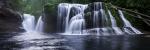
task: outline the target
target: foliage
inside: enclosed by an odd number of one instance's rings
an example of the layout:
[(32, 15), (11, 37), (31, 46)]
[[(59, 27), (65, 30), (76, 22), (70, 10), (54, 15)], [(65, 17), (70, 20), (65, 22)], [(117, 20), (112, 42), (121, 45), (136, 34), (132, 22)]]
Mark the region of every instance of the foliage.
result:
[(40, 16), (42, 12), (43, 8), (43, 3), (44, 5), (43, 0), (23, 0), (24, 7), (23, 8), (23, 12), (25, 13), (32, 14), (36, 16)]
[(105, 0), (105, 2), (110, 3), (114, 4), (112, 5), (118, 5), (116, 6), (122, 7), (127, 9), (131, 9), (131, 10), (135, 11), (135, 10), (144, 14), (150, 15), (149, 12), (150, 14), (150, 4), (149, 6), (150, 0)]
[(6, 4), (5, 2), (6, 6), (4, 7), (8, 7), (14, 10), (19, 11), (21, 12), (23, 5), (22, 0), (6, 0)]
[[(119, 7), (120, 7), (131, 10), (137, 12), (139, 12), (143, 14), (150, 15), (149, 12), (150, 14), (150, 4), (149, 6), (150, 1), (146, 0), (112, 0), (114, 1), (110, 0), (107, 0), (104, 2), (109, 3), (110, 3)], [(137, 14), (129, 12), (126, 12), (124, 13), (126, 18), (134, 25), (132, 26), (139, 28), (139, 29), (148, 30), (149, 26), (140, 19), (135, 17), (137, 17)], [(141, 17), (146, 18), (144, 16)], [(135, 16), (130, 16), (133, 15)], [(132, 15), (129, 15), (130, 14)], [(144, 27), (143, 28), (143, 26), (144, 26)], [(145, 27), (147, 28), (144, 28)]]

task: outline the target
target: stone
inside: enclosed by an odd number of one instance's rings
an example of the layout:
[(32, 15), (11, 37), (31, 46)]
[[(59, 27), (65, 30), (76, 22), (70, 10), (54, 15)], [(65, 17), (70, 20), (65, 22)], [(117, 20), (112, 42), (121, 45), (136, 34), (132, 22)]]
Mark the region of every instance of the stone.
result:
[(8, 33), (15, 32), (20, 32), (24, 30), (22, 28), (21, 30), (22, 23), (22, 19), (20, 14), (16, 12), (11, 9), (7, 8), (2, 8), (4, 7), (0, 8), (0, 32), (8, 32), (6, 33), (10, 32)]

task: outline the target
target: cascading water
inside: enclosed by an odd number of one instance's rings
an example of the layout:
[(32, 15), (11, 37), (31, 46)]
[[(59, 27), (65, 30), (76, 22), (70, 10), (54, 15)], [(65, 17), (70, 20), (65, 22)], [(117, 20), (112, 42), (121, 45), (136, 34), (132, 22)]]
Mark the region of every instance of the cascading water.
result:
[(43, 25), (42, 16), (40, 16), (36, 25), (35, 24), (35, 17), (32, 15), (28, 14), (24, 14), (23, 16), (23, 20), (24, 19), (22, 24), (24, 29), (25, 29), (26, 32), (22, 33), (20, 36), (16, 36), (16, 39), (22, 40), (26, 40), (37, 39), (46, 38), (50, 38), (47, 36), (43, 35)]
[[(60, 5), (59, 3), (58, 10), (58, 17), (59, 15), (58, 20), (59, 22), (57, 23), (63, 25), (60, 23), (66, 24), (60, 27), (66, 27), (62, 29), (65, 29), (65, 32), (71, 33), (75, 33), (75, 32), (80, 34), (85, 27), (84, 13), (84, 11), (87, 7), (87, 5), (77, 4), (71, 4), (65, 3), (61, 3)], [(74, 13), (74, 15), (69, 14), (71, 13)], [(72, 12), (70, 11), (75, 10)]]
[(111, 22), (112, 29), (114, 30), (114, 34), (115, 32), (118, 36), (119, 35), (123, 33), (121, 29), (118, 27), (117, 26), (116, 20), (112, 15), (109, 9), (108, 12)]
[[(97, 31), (93, 33), (96, 33), (98, 35), (110, 35), (111, 34), (109, 25), (108, 21), (109, 23), (108, 16), (106, 14), (104, 8), (103, 10), (102, 2), (95, 2), (94, 6), (93, 17), (92, 16), (93, 20), (93, 27), (95, 28), (91, 29), (90, 28), (90, 32), (91, 30), (93, 31)], [(92, 33), (90, 33), (90, 34), (91, 34)]]
[(42, 16), (40, 16), (36, 25), (35, 24), (35, 17), (32, 15), (28, 14), (24, 14), (23, 16), (23, 20), (24, 19), (22, 24), (24, 29), (26, 30), (24, 31), (27, 31), (22, 33), (18, 36), (13, 37), (17, 40), (22, 41), (28, 40), (26, 41), (29, 41), (35, 39), (41, 39), (48, 38), (50, 37), (42, 34), (44, 34), (43, 31), (43, 25)]
[[(96, 34), (102, 35), (106, 35), (109, 34), (107, 27), (108, 27), (108, 23), (106, 22), (108, 22), (107, 17), (103, 9), (102, 10), (102, 5), (101, 8), (98, 10), (94, 11), (93, 22), (94, 23), (93, 26), (94, 28), (95, 26)], [(94, 8), (98, 9), (98, 7), (96, 7)], [(100, 14), (102, 15), (99, 15)], [(100, 34), (100, 32), (101, 32), (101, 33)]]
[(97, 23), (99, 19), (99, 11), (94, 11), (94, 16), (93, 21), (94, 19), (93, 23), (94, 27), (99, 27), (99, 25), (101, 24)]
[(85, 21), (82, 15), (83, 14), (79, 14), (71, 18), (69, 28), (68, 30), (71, 32), (76, 33), (74, 32), (81, 33), (82, 33), (82, 29), (83, 29), (85, 25)]
[(25, 14), (23, 15), (23, 19), (24, 19), (22, 24), (24, 29), (27, 31), (34, 31), (35, 27), (35, 17), (29, 14)]
[(137, 28), (132, 27), (131, 23), (125, 18), (122, 11), (120, 10), (118, 10), (119, 13), (122, 20), (124, 24), (124, 28), (123, 28), (125, 32), (131, 34), (135, 33), (138, 34), (143, 34), (141, 32), (136, 29)]
[[(117, 24), (115, 17), (112, 16), (114, 15), (112, 15), (110, 10), (107, 10), (107, 13), (103, 7), (102, 2), (96, 2), (94, 5), (93, 15), (92, 20), (93, 18), (92, 22), (93, 28), (89, 29), (85, 29), (87, 25), (85, 24), (87, 24), (84, 16), (84, 12), (85, 10), (88, 6), (89, 5), (77, 4), (72, 4), (66, 3), (62, 3), (58, 5), (58, 29), (63, 30), (64, 30), (64, 33), (69, 34), (94, 34), (93, 30), (95, 31), (96, 35), (121, 35), (125, 33), (132, 34), (140, 34), (142, 33), (135, 28), (133, 27), (132, 26), (128, 20), (126, 20), (121, 10), (118, 10), (122, 21), (123, 21), (124, 25), (123, 30), (118, 27)], [(108, 15), (105, 14), (108, 13)]]
[(102, 3), (96, 2), (94, 6), (94, 10), (93, 19), (93, 27), (98, 28), (99, 28), (100, 24), (101, 25), (99, 21), (101, 18), (101, 11), (100, 13), (101, 10), (99, 9), (102, 9)]
[(44, 24), (42, 20), (42, 16), (40, 16), (36, 25), (35, 24), (35, 17), (29, 14), (24, 14), (23, 16), (23, 20), (24, 19), (22, 24), (24, 29), (27, 31), (25, 32), (43, 32), (43, 24)]
[(43, 32), (43, 28), (44, 30), (43, 26), (44, 22), (42, 20), (42, 16), (40, 16), (36, 25), (35, 30), (36, 31)]

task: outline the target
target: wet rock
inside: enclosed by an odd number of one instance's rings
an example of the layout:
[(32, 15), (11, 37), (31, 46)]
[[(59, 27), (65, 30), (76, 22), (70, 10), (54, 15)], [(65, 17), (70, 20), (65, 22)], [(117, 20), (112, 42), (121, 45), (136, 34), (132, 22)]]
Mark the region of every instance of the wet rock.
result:
[[(85, 13), (85, 15), (86, 27), (87, 29), (96, 28), (93, 24), (94, 20), (94, 14), (97, 10), (98, 13), (98, 15), (99, 19), (103, 18), (101, 17), (102, 15), (100, 11), (101, 8), (102, 10), (104, 6), (102, 2), (94, 2), (89, 4), (88, 5), (88, 6), (84, 13)], [(98, 27), (101, 27), (100, 23), (101, 25), (100, 21), (101, 23), (101, 20), (99, 20), (95, 22), (100, 24), (99, 25)]]
[[(7, 33), (18, 32), (22, 32), (25, 30), (21, 29), (22, 23), (21, 15), (14, 9), (18, 8), (19, 7), (13, 5), (17, 5), (19, 3), (13, 3), (13, 0), (0, 0), (0, 32)], [(19, 0), (15, 0), (17, 1)]]
[(20, 17), (19, 13), (16, 12), (11, 9), (7, 8), (0, 8), (0, 32), (19, 32), (24, 31), (19, 27), (21, 27), (22, 23), (21, 25), (22, 21), (21, 16)]

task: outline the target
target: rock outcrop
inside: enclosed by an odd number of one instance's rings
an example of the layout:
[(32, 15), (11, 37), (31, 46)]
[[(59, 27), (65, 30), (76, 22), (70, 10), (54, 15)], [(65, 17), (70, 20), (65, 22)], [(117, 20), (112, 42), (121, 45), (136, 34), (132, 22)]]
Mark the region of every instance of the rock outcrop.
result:
[(10, 0), (0, 0), (0, 32), (5, 32), (9, 33), (16, 32), (21, 32), (22, 31), (21, 27), (22, 25), (22, 21), (21, 16), (18, 12), (13, 10), (13, 9), (8, 6), (10, 4), (6, 3)]

